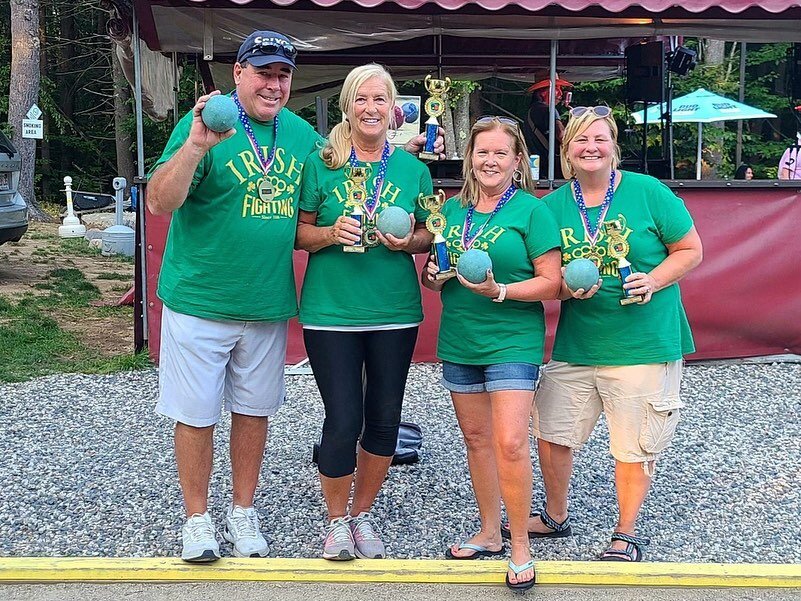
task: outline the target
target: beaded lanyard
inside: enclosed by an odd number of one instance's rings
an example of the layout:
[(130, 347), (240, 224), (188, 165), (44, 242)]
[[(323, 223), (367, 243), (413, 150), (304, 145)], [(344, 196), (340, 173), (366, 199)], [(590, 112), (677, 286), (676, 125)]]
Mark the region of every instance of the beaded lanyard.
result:
[(596, 223), (592, 224), (589, 217), (586, 204), (580, 184), (577, 179), (573, 179), (573, 189), (577, 206), (580, 213), (587, 238), (591, 246), (591, 255), (600, 232), (600, 227), (612, 201), (614, 193), (614, 187), (616, 176), (616, 172), (612, 169), (610, 177), (610, 182), (600, 209)]
[(239, 100), (236, 91), (231, 95), (238, 108), (239, 114), (239, 119), (259, 161), (266, 178), (274, 161), (276, 153), (278, 134), (278, 127), (279, 123), (277, 114), (273, 119), (274, 127), (274, 142), (273, 146), (270, 150), (269, 154), (265, 159), (262, 149), (257, 140), (249, 118)]
[[(388, 141), (385, 141), (381, 157), (377, 175), (374, 181), (374, 187), (372, 196), (365, 200), (364, 207), (368, 220), (372, 220), (379, 204), (379, 199), (386, 174), (388, 162), (390, 154), (390, 146)], [(350, 167), (357, 167), (359, 162), (356, 156), (355, 150), (352, 146), (349, 161)]]
[(470, 231), (472, 228), (473, 215), (475, 211), (475, 206), (471, 204), (468, 208), (464, 222), (462, 237), (461, 241), (463, 250), (467, 251), (471, 247), (473, 243), (482, 233), (491, 220), (512, 197), (517, 189), (514, 183), (508, 187), (499, 200), (496, 206), (486, 221), (481, 225), (473, 236), (470, 236)]

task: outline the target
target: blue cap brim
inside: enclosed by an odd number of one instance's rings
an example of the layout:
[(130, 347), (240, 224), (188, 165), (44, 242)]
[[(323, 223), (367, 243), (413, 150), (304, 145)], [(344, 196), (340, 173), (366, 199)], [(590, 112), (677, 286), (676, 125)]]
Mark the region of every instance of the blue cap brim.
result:
[(297, 68), (295, 63), (286, 57), (276, 54), (271, 55), (255, 54), (244, 59), (248, 63), (256, 67), (262, 67), (269, 64), (278, 63), (286, 64), (295, 69)]

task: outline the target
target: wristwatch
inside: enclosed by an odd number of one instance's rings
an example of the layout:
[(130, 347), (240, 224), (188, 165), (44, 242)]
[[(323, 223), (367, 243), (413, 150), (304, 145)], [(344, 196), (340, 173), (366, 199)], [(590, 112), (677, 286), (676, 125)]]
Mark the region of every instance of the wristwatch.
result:
[(492, 299), (492, 302), (500, 303), (504, 301), (506, 297), (507, 291), (507, 285), (502, 283), (498, 283), (499, 289), (499, 293), (497, 297)]

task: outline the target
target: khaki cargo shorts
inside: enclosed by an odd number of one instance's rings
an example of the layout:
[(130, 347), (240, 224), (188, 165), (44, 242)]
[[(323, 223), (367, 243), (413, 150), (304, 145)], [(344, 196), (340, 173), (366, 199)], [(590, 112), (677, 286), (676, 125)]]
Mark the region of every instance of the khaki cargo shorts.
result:
[(610, 436), (610, 452), (616, 460), (627, 463), (651, 462), (670, 445), (675, 433), (683, 405), (679, 396), (683, 360), (673, 362), (630, 366), (588, 366), (552, 361), (545, 366), (532, 411), (534, 435), (539, 439), (575, 449), (583, 445), (589, 438), (602, 412), (606, 415)]

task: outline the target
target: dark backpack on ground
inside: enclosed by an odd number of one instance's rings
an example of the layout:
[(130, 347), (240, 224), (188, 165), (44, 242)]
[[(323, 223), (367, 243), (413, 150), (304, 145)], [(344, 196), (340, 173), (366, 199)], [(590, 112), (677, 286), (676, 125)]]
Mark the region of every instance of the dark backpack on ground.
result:
[[(419, 425), (409, 422), (401, 422), (399, 427), (398, 438), (395, 451), (391, 465), (403, 465), (415, 463), (420, 460), (420, 451), (422, 444), (422, 431)], [(317, 464), (320, 444), (314, 443), (312, 461)]]

